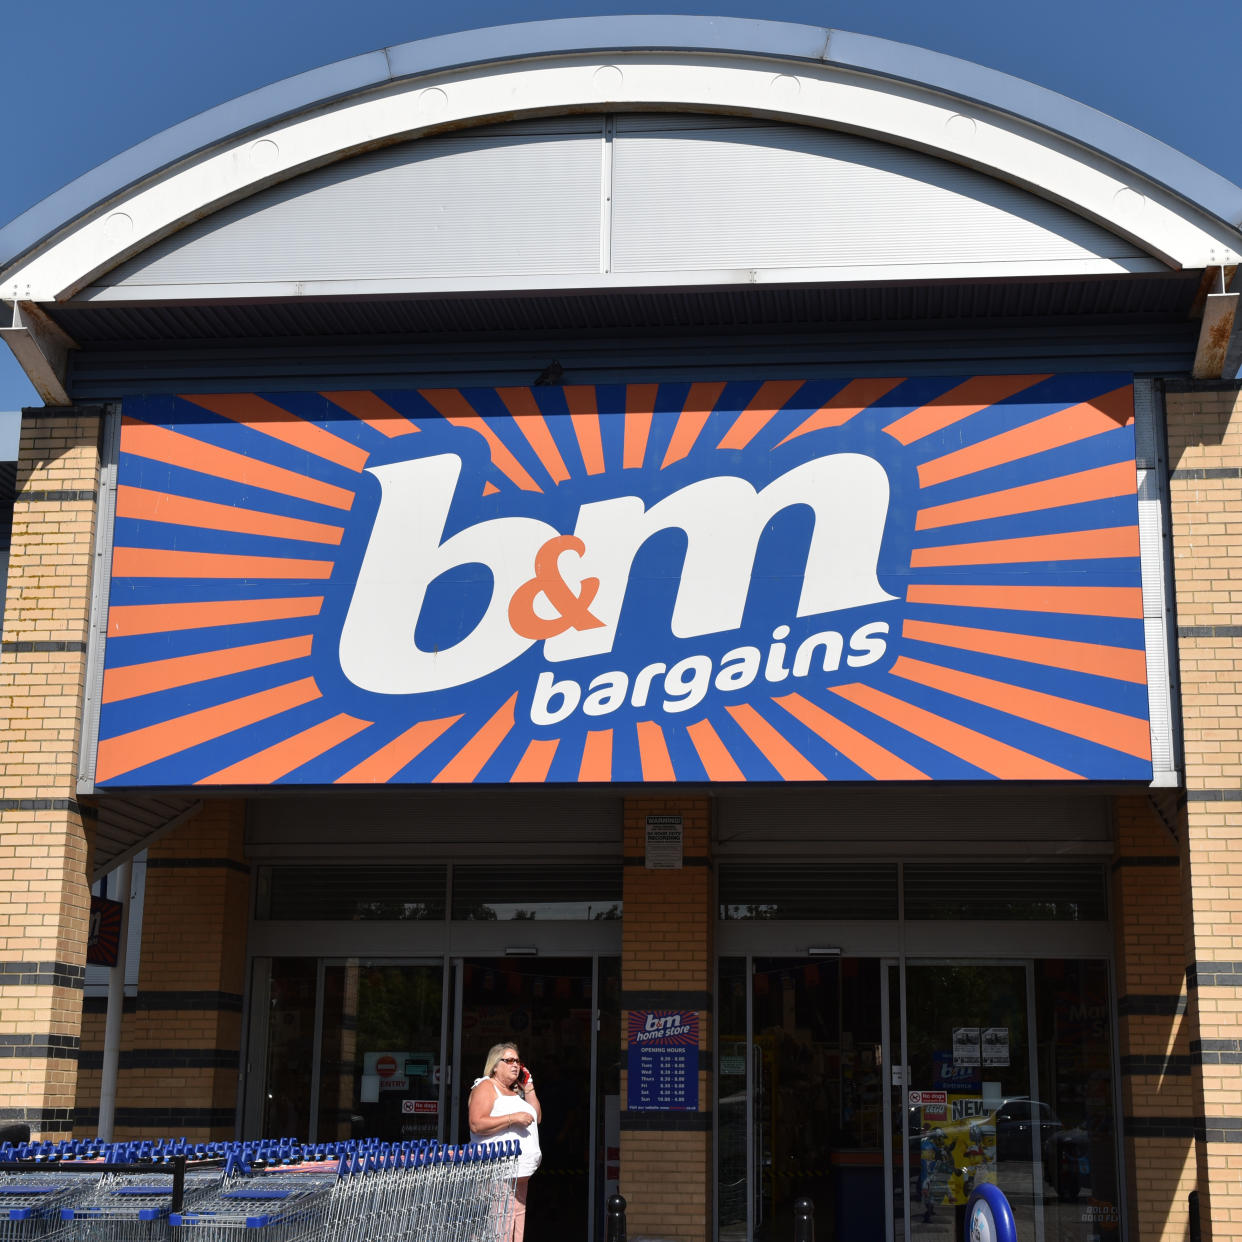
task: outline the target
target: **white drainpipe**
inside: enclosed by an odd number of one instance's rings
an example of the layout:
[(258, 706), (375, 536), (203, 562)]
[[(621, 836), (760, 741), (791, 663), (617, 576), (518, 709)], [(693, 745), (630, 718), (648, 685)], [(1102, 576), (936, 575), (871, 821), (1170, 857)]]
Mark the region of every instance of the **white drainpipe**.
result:
[(113, 1136), (116, 1101), (119, 1055), (125, 984), (129, 922), (131, 906), (131, 862), (125, 861), (112, 874), (123, 905), (117, 952), (117, 964), (109, 970), (108, 992), (99, 1105), (98, 1137), (111, 1142)]

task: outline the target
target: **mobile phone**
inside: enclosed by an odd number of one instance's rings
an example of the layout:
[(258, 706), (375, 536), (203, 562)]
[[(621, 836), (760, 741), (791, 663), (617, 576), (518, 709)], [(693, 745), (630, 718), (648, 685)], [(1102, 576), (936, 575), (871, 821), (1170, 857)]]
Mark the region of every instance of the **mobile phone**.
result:
[(531, 1077), (530, 1073), (526, 1066), (522, 1065), (519, 1070), (519, 1081), (524, 1089), (529, 1084)]

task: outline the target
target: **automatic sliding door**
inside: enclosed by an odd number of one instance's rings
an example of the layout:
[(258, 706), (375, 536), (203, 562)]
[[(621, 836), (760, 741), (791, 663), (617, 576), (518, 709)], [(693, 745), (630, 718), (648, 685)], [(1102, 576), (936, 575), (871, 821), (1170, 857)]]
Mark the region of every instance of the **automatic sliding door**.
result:
[[(482, 1073), (487, 1052), (494, 1044), (514, 1042), (532, 1075), (545, 1114), (539, 1130), (543, 1161), (529, 1188), (527, 1236), (545, 1238), (589, 1237), (596, 1218), (592, 1202), (593, 1154), (607, 1148), (598, 1096), (592, 1084), (592, 1051), (599, 1007), (593, 993), (593, 958), (469, 958), (460, 963), (460, 1058), (456, 1072), (459, 1134), (466, 1136), (470, 1088)], [(600, 1080), (618, 1075), (619, 1018), (610, 1017), (611, 1046), (601, 1049)], [(602, 971), (611, 996), (617, 998), (613, 969)]]
[(813, 1201), (818, 1231), (835, 1242), (873, 1242), (883, 1231), (883, 1107), (879, 960), (829, 957), (721, 958), (717, 1093), (718, 1237), (724, 1242), (792, 1237), (795, 1202), (805, 1196)]
[(746, 1242), (750, 1235), (750, 1187), (754, 1184), (749, 1120), (751, 1113), (748, 1094), (750, 1049), (750, 1011), (749, 958), (730, 957), (719, 960), (717, 1021), (716, 1148), (716, 1213), (718, 1242)]
[(889, 971), (890, 1048), (895, 1061), (891, 1081), (895, 1238), (943, 1239), (952, 1242), (962, 1236), (964, 1207), (974, 1187), (986, 1181), (998, 1184), (1010, 1201), (1022, 1242), (1042, 1242), (1041, 1105), (1032, 1092), (1032, 1050), (1028, 1020), (1032, 996), (1030, 965), (953, 962), (909, 962), (905, 971), (906, 1067), (900, 1069), (902, 1011), (899, 970), (894, 964)]
[(247, 1123), (256, 1137), (310, 1136), (313, 1092), (313, 1068), (317, 1039), (318, 960), (313, 958), (276, 958), (256, 962), (254, 974), (256, 995), (262, 998), (264, 1023), (253, 1034), (263, 1040), (263, 1096), (257, 1107), (252, 1100), (247, 1110)]
[(255, 960), (255, 993), (265, 1001), (261, 1018), (252, 1025), (251, 1046), (263, 1049), (262, 1099), (246, 1101), (247, 1134), (326, 1141), (365, 1136), (389, 1141), (441, 1138), (444, 983), (443, 962), (404, 962), (381, 959), (290, 957)]
[(444, 990), (442, 965), (406, 963), (352, 958), (324, 963), (323, 1006), (323, 1035), (320, 1058), (318, 1122), (318, 1139), (377, 1138), (388, 1142), (440, 1137), (441, 1047)]

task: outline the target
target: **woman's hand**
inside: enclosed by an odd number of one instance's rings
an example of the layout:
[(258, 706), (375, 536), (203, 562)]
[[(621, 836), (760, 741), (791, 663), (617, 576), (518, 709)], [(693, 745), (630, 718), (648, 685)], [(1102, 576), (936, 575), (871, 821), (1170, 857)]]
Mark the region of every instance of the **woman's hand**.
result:
[(522, 1088), (525, 1103), (531, 1105), (535, 1113), (535, 1121), (542, 1124), (542, 1109), (534, 1088), (533, 1077), (527, 1067), (523, 1066), (519, 1074), (517, 1085)]

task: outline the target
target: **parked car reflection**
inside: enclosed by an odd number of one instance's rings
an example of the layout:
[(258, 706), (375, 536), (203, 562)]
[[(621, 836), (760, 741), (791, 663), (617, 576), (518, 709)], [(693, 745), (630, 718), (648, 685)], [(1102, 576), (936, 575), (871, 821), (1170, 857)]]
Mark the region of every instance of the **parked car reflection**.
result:
[(1043, 1153), (1045, 1143), (1051, 1136), (1061, 1131), (1063, 1126), (1048, 1104), (1026, 1097), (1012, 1097), (1003, 1100), (995, 1113), (997, 1160), (1034, 1160), (1037, 1153)]

